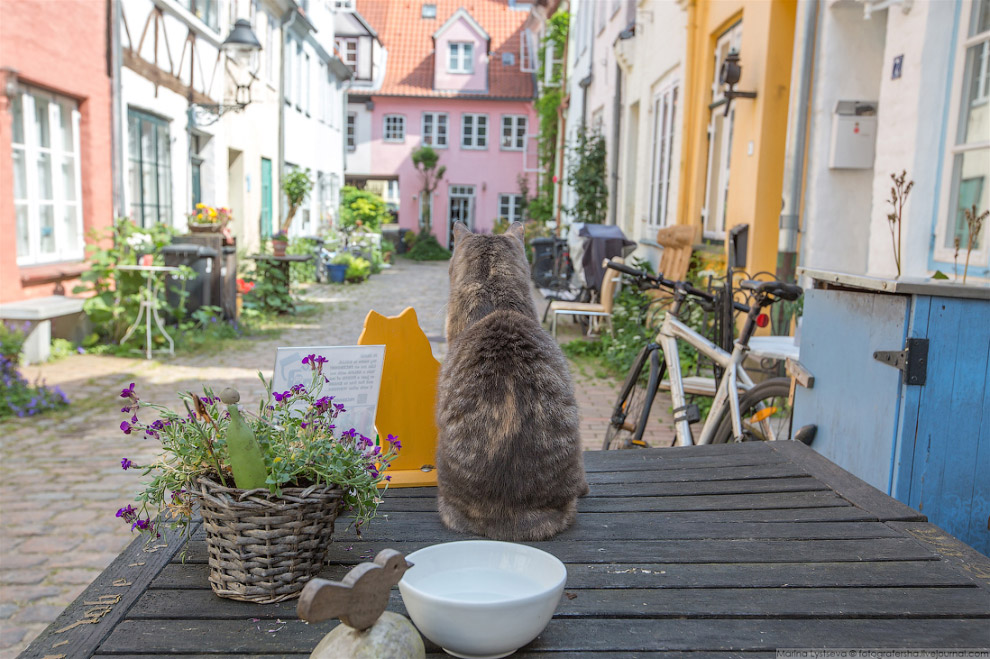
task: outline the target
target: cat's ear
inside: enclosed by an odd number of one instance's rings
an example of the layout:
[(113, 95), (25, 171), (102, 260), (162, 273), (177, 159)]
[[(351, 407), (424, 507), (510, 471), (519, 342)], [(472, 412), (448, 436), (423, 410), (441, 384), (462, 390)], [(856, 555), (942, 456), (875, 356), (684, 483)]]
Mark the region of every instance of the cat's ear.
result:
[(460, 240), (463, 236), (470, 235), (471, 231), (467, 227), (465, 223), (458, 221), (453, 226), (453, 234), (455, 241), (455, 243)]
[(515, 221), (509, 227), (506, 232), (507, 235), (515, 236), (519, 241), (524, 243), (524, 226), (521, 222)]

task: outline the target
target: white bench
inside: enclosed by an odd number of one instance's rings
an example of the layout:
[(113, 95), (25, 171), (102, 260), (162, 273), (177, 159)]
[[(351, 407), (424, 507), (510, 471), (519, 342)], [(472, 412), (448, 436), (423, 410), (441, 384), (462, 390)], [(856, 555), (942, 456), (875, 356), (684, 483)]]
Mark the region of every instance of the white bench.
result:
[(0, 304), (0, 321), (10, 320), (17, 321), (30, 321), (32, 326), (24, 344), (23, 353), (29, 363), (42, 363), (50, 357), (51, 335), (51, 319), (83, 312), (84, 299), (56, 295), (46, 297), (8, 303)]

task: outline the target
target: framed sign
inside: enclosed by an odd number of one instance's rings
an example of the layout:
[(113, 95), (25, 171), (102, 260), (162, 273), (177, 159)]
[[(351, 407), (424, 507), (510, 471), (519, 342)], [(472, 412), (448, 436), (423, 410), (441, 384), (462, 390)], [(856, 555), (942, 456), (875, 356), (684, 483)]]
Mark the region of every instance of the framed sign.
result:
[(306, 355), (314, 354), (325, 357), (327, 361), (323, 366), (322, 373), (328, 380), (322, 390), (324, 395), (333, 396), (333, 402), (345, 405), (345, 410), (338, 415), (335, 422), (337, 433), (353, 428), (362, 435), (375, 439), (375, 424), (385, 353), (385, 345), (368, 345), (364, 346), (334, 346), (278, 347), (273, 378), (273, 391), (284, 391), (297, 384), (309, 386), (312, 380), (312, 371), (310, 366), (301, 362)]

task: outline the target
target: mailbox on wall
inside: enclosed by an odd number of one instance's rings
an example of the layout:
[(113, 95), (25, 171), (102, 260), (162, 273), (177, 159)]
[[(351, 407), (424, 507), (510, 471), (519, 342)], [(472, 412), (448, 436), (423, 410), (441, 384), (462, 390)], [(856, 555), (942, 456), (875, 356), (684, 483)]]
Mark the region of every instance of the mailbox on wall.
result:
[(832, 135), (829, 158), (829, 168), (834, 169), (869, 169), (873, 168), (877, 122), (877, 103), (872, 101), (849, 101), (839, 100), (833, 113)]

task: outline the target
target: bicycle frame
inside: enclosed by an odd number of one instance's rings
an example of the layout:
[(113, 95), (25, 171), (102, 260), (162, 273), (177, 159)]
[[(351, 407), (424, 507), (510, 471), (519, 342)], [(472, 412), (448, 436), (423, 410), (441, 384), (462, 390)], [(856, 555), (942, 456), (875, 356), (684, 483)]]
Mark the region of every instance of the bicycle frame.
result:
[[(670, 384), (670, 391), (675, 411), (686, 406), (687, 402), (684, 390), (677, 347), (677, 339), (683, 340), (723, 368), (724, 373), (712, 404), (712, 410), (722, 409), (728, 399), (734, 436), (739, 436), (742, 432), (739, 401), (739, 389), (748, 390), (755, 385), (742, 365), (749, 348), (736, 340), (732, 353), (726, 352), (677, 318), (678, 303), (673, 310), (667, 312), (655, 340), (663, 351)], [(720, 419), (717, 414), (709, 414), (697, 442), (693, 442), (693, 435), (687, 417), (682, 414), (679, 420), (675, 420), (675, 430), (678, 446), (712, 443)]]

